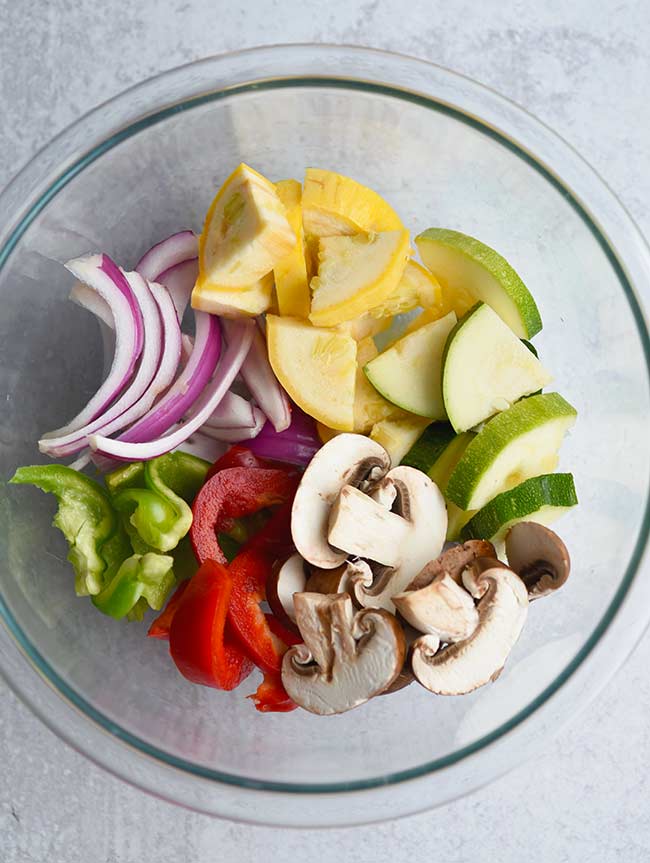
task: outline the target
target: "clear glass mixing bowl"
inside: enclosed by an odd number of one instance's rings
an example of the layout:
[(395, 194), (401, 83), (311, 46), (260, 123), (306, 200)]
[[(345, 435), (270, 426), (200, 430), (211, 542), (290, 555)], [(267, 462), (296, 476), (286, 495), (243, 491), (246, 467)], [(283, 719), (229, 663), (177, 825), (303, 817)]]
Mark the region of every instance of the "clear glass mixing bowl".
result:
[(67, 301), (71, 278), (59, 263), (85, 252), (104, 250), (128, 268), (151, 243), (182, 227), (197, 228), (219, 182), (242, 159), (273, 178), (300, 176), (308, 164), (330, 168), (357, 178), (385, 195), (414, 233), (432, 225), (461, 229), (498, 249), (515, 265), (539, 302), (545, 326), (535, 344), (555, 375), (555, 386), (579, 409), (579, 421), (563, 448), (561, 467), (574, 472), (581, 503), (560, 525), (575, 562), (572, 578), (560, 594), (533, 605), (526, 628), (498, 682), (463, 698), (435, 698), (416, 685), (340, 717), (325, 719), (303, 713), (259, 715), (244, 697), (254, 683), (230, 695), (191, 685), (177, 674), (162, 643), (145, 639), (145, 626), (112, 622), (75, 597), (64, 541), (50, 525), (54, 502), (35, 490), (0, 486), (0, 665), (10, 684), (52, 729), (97, 762), (144, 789), (200, 810), (243, 820), (296, 825), (345, 824), (392, 817), (434, 805), (475, 788), (525, 758), (594, 695), (633, 646), (650, 616), (648, 575), (641, 566), (648, 533), (649, 437), (648, 335), (638, 300), (650, 277), (649, 252), (628, 216), (600, 179), (565, 143), (522, 110), (478, 84), (421, 61), (361, 49), (315, 46), (260, 48), (195, 63), (150, 80), (90, 113), (47, 146), (0, 196), (0, 476), (7, 479), (18, 465), (38, 461), (35, 442), (41, 431), (58, 426), (76, 411), (98, 384), (102, 364), (100, 332), (87, 314)]

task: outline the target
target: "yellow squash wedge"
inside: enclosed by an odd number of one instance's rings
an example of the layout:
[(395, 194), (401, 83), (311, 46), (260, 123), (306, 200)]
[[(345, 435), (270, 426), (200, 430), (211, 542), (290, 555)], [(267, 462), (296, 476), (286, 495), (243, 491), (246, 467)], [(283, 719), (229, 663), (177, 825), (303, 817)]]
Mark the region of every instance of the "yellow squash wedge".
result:
[(275, 285), (279, 314), (283, 316), (294, 316), (307, 319), (310, 309), (310, 293), (306, 262), (301, 203), (302, 191), (300, 183), (295, 180), (284, 180), (275, 184), (277, 193), (285, 209), (286, 215), (295, 236), (294, 248), (274, 268)]
[(268, 315), (266, 319), (269, 361), (278, 380), (296, 404), (322, 424), (332, 429), (342, 431), (352, 431), (354, 427), (354, 401), (357, 366), (356, 362), (357, 344), (351, 336), (331, 330), (316, 328), (296, 318)]
[(398, 416), (385, 419), (375, 424), (369, 437), (383, 446), (391, 457), (392, 466), (398, 465), (420, 436), (431, 420), (404, 412), (400, 412)]
[(402, 222), (390, 205), (374, 191), (350, 178), (334, 172), (315, 168), (308, 168), (305, 175), (302, 203), (304, 229), (306, 234), (318, 237), (340, 235), (351, 235), (362, 232), (380, 232), (404, 229)]
[(256, 282), (271, 271), (295, 247), (296, 237), (287, 218), (284, 207), (273, 183), (242, 162), (224, 183), (209, 208), (199, 243), (199, 274), (197, 283), (203, 291), (213, 286), (233, 289), (246, 287)]
[(370, 315), (377, 318), (390, 317), (409, 312), (419, 307), (426, 309), (440, 307), (442, 292), (441, 286), (433, 275), (415, 260), (409, 259), (401, 279), (394, 291), (386, 299), (381, 305), (370, 310)]
[(214, 286), (206, 287), (201, 285), (197, 282), (192, 292), (191, 301), (192, 308), (227, 317), (256, 316), (266, 312), (271, 307), (273, 294), (273, 274), (269, 273), (257, 282), (245, 288), (233, 289)]
[(333, 326), (359, 317), (369, 309), (380, 305), (397, 287), (406, 266), (410, 248), (408, 231), (403, 230), (345, 236), (321, 237), (319, 245), (319, 260), (318, 275), (310, 282), (313, 294), (310, 319), (315, 326)]

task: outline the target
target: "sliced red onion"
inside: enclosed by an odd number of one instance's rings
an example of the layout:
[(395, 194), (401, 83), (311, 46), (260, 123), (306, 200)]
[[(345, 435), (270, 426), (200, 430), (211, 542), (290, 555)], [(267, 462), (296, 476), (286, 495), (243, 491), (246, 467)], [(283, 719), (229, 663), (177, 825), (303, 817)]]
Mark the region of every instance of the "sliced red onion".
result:
[[(260, 328), (256, 326), (251, 350), (241, 370), (241, 376), (254, 399), (265, 414), (277, 432), (281, 432), (289, 427), (291, 420), (291, 411), (288, 398), (274, 374), (269, 362), (267, 353), (266, 340)], [(230, 326), (235, 322), (224, 319), (223, 323), (228, 339)]]
[(69, 261), (65, 266), (76, 277), (98, 293), (110, 307), (115, 326), (115, 351), (110, 372), (95, 394), (83, 409), (64, 426), (45, 434), (44, 439), (62, 436), (81, 428), (102, 414), (130, 381), (137, 361), (141, 354), (143, 343), (143, 321), (139, 304), (129, 283), (115, 263), (106, 254), (83, 257)]
[(179, 320), (182, 320), (198, 275), (198, 259), (195, 257), (177, 264), (162, 272), (155, 281), (164, 285), (168, 290), (175, 305)]
[(259, 434), (252, 440), (241, 439), (250, 450), (259, 456), (301, 465), (306, 465), (322, 445), (317, 433), (315, 421), (296, 406), (292, 404), (292, 420), (289, 428), (279, 433), (274, 430), (270, 422), (267, 422)]
[(187, 365), (193, 349), (194, 343), (194, 339), (193, 337), (183, 333), (181, 336), (181, 362), (183, 366)]
[(198, 432), (196, 432), (184, 441), (177, 449), (183, 452), (191, 454), (211, 462), (217, 461), (229, 448), (228, 444), (206, 436)]
[(102, 379), (107, 376), (111, 366), (115, 348), (114, 323), (113, 316), (109, 305), (100, 295), (83, 283), (77, 282), (71, 291), (69, 298), (79, 306), (89, 311), (97, 317), (101, 332), (103, 351), (103, 362)]
[(149, 281), (160, 281), (161, 274), (182, 263), (198, 256), (198, 238), (191, 230), (186, 230), (176, 233), (156, 244), (147, 251), (134, 268)]
[[(138, 302), (141, 311), (144, 328), (144, 344), (138, 368), (130, 383), (123, 391), (119, 398), (101, 415), (74, 432), (54, 438), (42, 439), (39, 443), (40, 451), (53, 457), (62, 458), (80, 451), (86, 445), (88, 436), (93, 432), (108, 435), (125, 427), (137, 418), (131, 408), (139, 402), (149, 389), (159, 368), (163, 346), (163, 331), (159, 307), (152, 293), (150, 286), (140, 274), (133, 272), (124, 274)], [(180, 351), (180, 332), (175, 362), (177, 367)], [(175, 312), (172, 307), (174, 321), (179, 330)], [(158, 286), (159, 291), (166, 293), (164, 288)], [(171, 382), (169, 377), (166, 382), (166, 386)], [(137, 415), (142, 416), (143, 410)]]
[(185, 415), (195, 403), (213, 374), (221, 353), (221, 336), (218, 318), (206, 313), (195, 311), (196, 326), (194, 346), (187, 364), (170, 389), (155, 406), (137, 422), (121, 435), (119, 440), (125, 443), (143, 443), (161, 436)]
[[(176, 448), (199, 429), (213, 412), (234, 380), (250, 348), (255, 326), (252, 321), (242, 320), (230, 329), (230, 340), (226, 351), (219, 364), (218, 372), (206, 387), (197, 400), (195, 415), (179, 428), (157, 439), (150, 439), (146, 442), (130, 442), (123, 439), (116, 440), (97, 435), (90, 436), (90, 446), (101, 454), (126, 461), (149, 460)], [(195, 350), (200, 340), (198, 332), (195, 342)]]
[(201, 433), (207, 436), (217, 440), (232, 442), (236, 442), (253, 439), (260, 433), (266, 421), (266, 417), (259, 408), (254, 407), (254, 424), (248, 427), (244, 426), (235, 427), (219, 426), (205, 423), (201, 428)]
[(208, 419), (205, 425), (219, 429), (247, 429), (259, 426), (260, 430), (266, 418), (260, 409), (244, 398), (229, 390), (224, 396), (217, 408)]

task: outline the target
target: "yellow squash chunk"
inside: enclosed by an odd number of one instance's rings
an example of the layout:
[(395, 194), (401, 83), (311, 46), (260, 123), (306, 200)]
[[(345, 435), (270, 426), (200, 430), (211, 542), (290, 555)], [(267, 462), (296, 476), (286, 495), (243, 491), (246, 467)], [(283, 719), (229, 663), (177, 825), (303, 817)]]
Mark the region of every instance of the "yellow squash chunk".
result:
[(372, 338), (368, 337), (358, 342), (357, 349), (357, 366), (354, 405), (354, 431), (360, 433), (368, 433), (376, 423), (402, 413), (395, 405), (384, 399), (376, 389), (370, 383), (363, 369), (365, 365), (378, 355), (378, 350)]
[(404, 229), (403, 224), (389, 204), (375, 192), (352, 179), (334, 172), (315, 168), (308, 168), (305, 175), (303, 194), (303, 221), (305, 233), (318, 237), (340, 235), (351, 235), (362, 232), (378, 232)]
[(357, 341), (361, 341), (379, 334), (389, 329), (392, 324), (392, 318), (388, 317), (376, 318), (368, 312), (360, 317), (350, 321), (337, 325), (336, 330), (352, 336)]
[(267, 344), (270, 363), (278, 380), (296, 404), (322, 424), (338, 431), (352, 431), (354, 426), (354, 400), (357, 365), (356, 360), (357, 344), (351, 336), (330, 330), (316, 328), (305, 322), (295, 318), (267, 315)]
[(306, 262), (302, 220), (301, 198), (302, 194), (301, 184), (294, 180), (284, 180), (276, 183), (276, 191), (285, 209), (286, 215), (295, 236), (295, 243), (292, 251), (274, 267), (275, 285), (279, 314), (283, 316), (292, 316), (307, 318), (310, 310), (310, 293)]
[(404, 230), (347, 236), (324, 237), (320, 239), (318, 275), (311, 282), (313, 294), (310, 319), (315, 326), (333, 326), (359, 317), (369, 309), (381, 304), (396, 288), (405, 269), (410, 249), (408, 232)]
[(392, 466), (397, 466), (419, 438), (424, 430), (430, 423), (431, 419), (413, 415), (402, 411), (396, 416), (385, 419), (375, 424), (369, 437), (383, 446), (391, 457)]
[(433, 275), (417, 262), (411, 259), (407, 263), (401, 279), (396, 288), (381, 305), (370, 310), (370, 315), (379, 318), (401, 314), (409, 312), (419, 307), (426, 309), (434, 308), (440, 305), (441, 299), (441, 289), (440, 285)]
[(274, 184), (243, 163), (227, 179), (210, 206), (199, 242), (199, 274), (197, 283), (204, 290), (214, 286), (230, 288), (244, 288), (256, 282), (271, 271), (295, 247), (296, 239)]
[(256, 316), (265, 312), (271, 307), (273, 292), (273, 274), (269, 273), (257, 282), (245, 288), (233, 289), (214, 286), (208, 287), (202, 286), (197, 282), (193, 290), (191, 300), (192, 308), (227, 317)]

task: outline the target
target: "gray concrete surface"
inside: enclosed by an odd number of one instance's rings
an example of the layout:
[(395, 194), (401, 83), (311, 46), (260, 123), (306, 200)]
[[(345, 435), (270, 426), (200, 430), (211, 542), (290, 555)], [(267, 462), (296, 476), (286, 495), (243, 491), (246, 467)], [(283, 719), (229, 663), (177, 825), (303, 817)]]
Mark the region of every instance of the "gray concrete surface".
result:
[[(315, 40), (365, 44), (422, 56), (484, 81), (521, 104), (558, 130), (600, 171), (650, 236), (650, 51), (650, 5), (644, 0), (548, 0), (544, 4), (503, 0), (375, 2), (250, 0), (247, 4), (217, 0), (108, 0), (0, 0), (0, 186), (55, 133), (94, 105), (147, 76), (205, 55), (260, 43)], [(372, 827), (328, 832), (272, 830), (217, 821), (164, 804), (107, 776), (57, 740), (0, 684), (0, 863), (181, 863), (204, 861), (381, 861), (440, 860), (446, 863), (601, 861), (633, 863), (650, 859), (650, 817), (647, 776), (650, 759), (650, 636), (646, 639), (601, 697), (535, 761), (462, 801), (417, 817)]]

